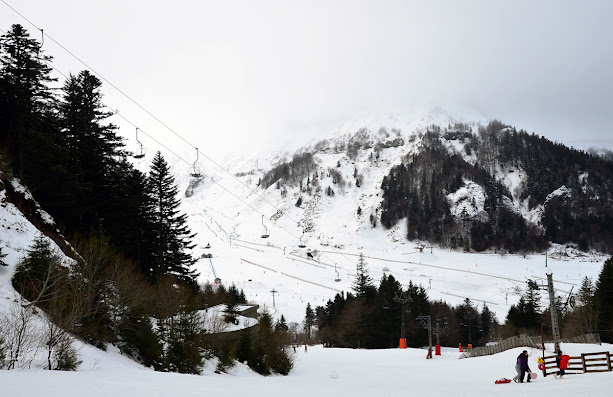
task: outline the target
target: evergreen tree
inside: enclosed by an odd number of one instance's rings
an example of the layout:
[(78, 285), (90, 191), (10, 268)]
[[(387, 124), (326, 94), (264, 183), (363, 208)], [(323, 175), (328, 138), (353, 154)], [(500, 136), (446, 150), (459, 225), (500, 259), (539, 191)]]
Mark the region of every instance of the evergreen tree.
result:
[(60, 106), (63, 137), (73, 161), (71, 170), (77, 178), (78, 188), (75, 194), (78, 198), (77, 207), (72, 209), (73, 216), (68, 225), (82, 231), (103, 226), (103, 221), (113, 209), (113, 192), (117, 187), (113, 176), (118, 166), (126, 157), (121, 139), (116, 132), (117, 127), (112, 124), (104, 124), (105, 119), (112, 114), (108, 111), (103, 111), (101, 81), (87, 71), (82, 71), (76, 76), (70, 74), (63, 88), (63, 100)]
[(578, 314), (581, 327), (585, 333), (590, 333), (594, 331), (596, 324), (595, 290), (596, 290), (591, 278), (585, 276), (582, 281), (581, 285), (577, 294), (577, 307), (574, 311)]
[(38, 42), (30, 37), (22, 25), (13, 25), (9, 31), (0, 37), (0, 147), (5, 148), (12, 171), (30, 190), (39, 203), (48, 211), (53, 214), (56, 207), (69, 207), (70, 203), (66, 203), (70, 198), (66, 193), (66, 188), (72, 179), (67, 169), (70, 158), (68, 152), (61, 145), (61, 139), (56, 113), (56, 100), (49, 86), (55, 80), (50, 75), (51, 69), (50, 65), (51, 57), (44, 55)]
[(352, 289), (356, 294), (357, 296), (362, 297), (369, 295), (373, 290), (376, 291), (374, 284), (371, 277), (369, 276), (368, 271), (363, 253), (360, 254), (357, 265), (356, 279), (354, 281), (352, 285)]
[(58, 270), (59, 261), (59, 257), (53, 250), (50, 242), (40, 233), (35, 239), (32, 245), (28, 250), (26, 255), (18, 264), (14, 275), (12, 279), (12, 283), (15, 289), (28, 300), (33, 301), (37, 299), (43, 299), (47, 298)]
[(272, 373), (277, 373), (286, 375), (292, 370), (293, 364), (286, 346), (285, 332), (273, 329), (272, 317), (266, 312), (259, 318), (259, 331), (257, 339), (254, 344), (252, 358), (249, 362), (250, 367), (255, 371), (263, 375), (268, 375)]
[(238, 322), (238, 318), (237, 305), (235, 301), (231, 301), (226, 304), (226, 307), (223, 316), (224, 317), (224, 321), (227, 323), (237, 324)]
[(285, 318), (282, 314), (280, 318), (275, 325), (275, 331), (287, 333), (289, 331), (289, 327), (288, 326)]
[(310, 341), (312, 328), (315, 323), (315, 314), (309, 302), (307, 305), (305, 313), (304, 325), (304, 329), (306, 333), (306, 337), (308, 341)]
[(178, 189), (170, 172), (170, 167), (158, 151), (154, 158), (148, 180), (148, 188), (152, 204), (151, 212), (155, 229), (155, 235), (152, 241), (152, 249), (153, 261), (151, 265), (152, 271), (150, 276), (156, 279), (164, 275), (172, 275), (197, 289), (196, 272), (190, 268), (196, 261), (185, 251), (196, 247), (191, 241), (195, 235), (191, 233), (187, 225), (187, 215), (179, 213), (178, 209), (180, 202), (177, 197)]
[(154, 241), (155, 233), (153, 214), (153, 207), (147, 186), (147, 176), (126, 162), (121, 163), (109, 177), (115, 187), (111, 192), (111, 201), (105, 210), (108, 214), (104, 220), (105, 229), (109, 231), (112, 242), (124, 255), (128, 259), (132, 260), (139, 268), (144, 275), (150, 275), (153, 258), (150, 241)]
[(3, 247), (1, 245), (0, 248), (0, 266), (7, 266), (7, 264), (2, 260), (8, 255), (2, 252)]
[(527, 288), (525, 294), (525, 304), (526, 302), (524, 317), (525, 315), (525, 325), (527, 328), (534, 329), (538, 328), (540, 325), (541, 308), (540, 307), (540, 298), (541, 300), (538, 284), (534, 281), (529, 279), (527, 282)]
[(203, 332), (203, 327), (202, 320), (197, 311), (181, 311), (175, 316), (177, 317), (170, 330), (166, 357), (169, 369), (174, 372), (193, 374), (200, 374), (202, 369), (203, 360), (201, 352), (201, 343), (200, 336)]
[(483, 338), (487, 338), (486, 341), (491, 338), (495, 331), (498, 324), (494, 313), (489, 309), (485, 304), (480, 315), (480, 320)]
[(597, 322), (597, 326), (602, 338), (606, 342), (613, 342), (613, 256), (605, 262), (597, 280), (594, 298), (598, 314)]
[(48, 121), (53, 105), (52, 94), (48, 84), (56, 80), (49, 75), (52, 69), (48, 64), (52, 58), (43, 54), (40, 44), (29, 36), (26, 30), (19, 23), (11, 26), (10, 30), (0, 37), (0, 144), (7, 147), (12, 164), (13, 174), (21, 179), (26, 180), (34, 174), (34, 170), (28, 168), (33, 163), (37, 163), (36, 148), (37, 142), (41, 136), (39, 129)]

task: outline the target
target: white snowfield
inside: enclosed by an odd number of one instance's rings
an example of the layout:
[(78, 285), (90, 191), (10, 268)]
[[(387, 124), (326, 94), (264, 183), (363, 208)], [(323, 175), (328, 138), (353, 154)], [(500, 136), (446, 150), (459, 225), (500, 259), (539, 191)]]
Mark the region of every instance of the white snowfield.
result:
[[(504, 377), (511, 379), (515, 374), (514, 366), (516, 357), (524, 349), (520, 348), (492, 356), (458, 360), (458, 349), (444, 348), (441, 355), (429, 360), (425, 359), (425, 350), (417, 349), (361, 350), (326, 348), (315, 346), (305, 352), (300, 348), (295, 357), (296, 367), (289, 376), (260, 377), (239, 363), (229, 374), (219, 375), (212, 373), (215, 364), (210, 362), (202, 376), (161, 373), (120, 364), (120, 357), (110, 352), (100, 367), (75, 372), (37, 371), (0, 371), (0, 383), (3, 396), (127, 397), (174, 396), (264, 396), (268, 397), (333, 396), (490, 396), (545, 395), (550, 396), (571, 395), (584, 397), (591, 396), (610, 396), (613, 383), (613, 373), (567, 375), (561, 381), (551, 377), (543, 378), (535, 363), (541, 350), (527, 349), (530, 355), (529, 364), (539, 377), (531, 383), (494, 384), (495, 380)], [(611, 345), (590, 345), (568, 344), (561, 346), (566, 353), (575, 354), (583, 352), (613, 350)]]

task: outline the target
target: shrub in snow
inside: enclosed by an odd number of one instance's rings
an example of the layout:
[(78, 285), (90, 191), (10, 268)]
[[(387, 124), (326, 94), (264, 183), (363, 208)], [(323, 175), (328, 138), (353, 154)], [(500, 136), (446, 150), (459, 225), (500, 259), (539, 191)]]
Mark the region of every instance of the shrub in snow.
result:
[(4, 341), (1, 335), (0, 336), (0, 369), (4, 368), (5, 363), (4, 359), (5, 359), (4, 345)]
[(54, 361), (54, 365), (53, 369), (57, 370), (68, 371), (75, 371), (82, 362), (78, 358), (77, 352), (73, 346), (71, 341), (69, 337), (65, 336), (57, 345), (53, 355)]

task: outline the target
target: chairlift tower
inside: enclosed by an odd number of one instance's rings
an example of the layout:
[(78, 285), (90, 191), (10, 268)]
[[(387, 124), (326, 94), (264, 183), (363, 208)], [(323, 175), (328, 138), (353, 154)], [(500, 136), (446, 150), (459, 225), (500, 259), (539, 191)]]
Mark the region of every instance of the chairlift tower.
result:
[[(448, 317), (441, 317), (437, 315), (435, 318), (436, 326), (432, 331), (432, 332), (436, 337), (436, 350), (435, 354), (437, 355), (441, 355), (440, 335), (444, 335), (446, 333), (448, 326)], [(443, 321), (443, 327), (440, 326), (441, 320)]]
[(401, 303), (401, 335), (399, 344), (399, 348), (403, 349), (407, 348), (405, 332), (405, 320), (406, 304), (412, 301), (412, 299), (405, 291), (401, 291), (399, 296), (396, 292), (393, 301)]
[(423, 326), (423, 328), (428, 330), (428, 336), (429, 344), (428, 357), (426, 358), (432, 358), (432, 328), (431, 315), (420, 315), (415, 319), (421, 322)]
[(548, 285), (547, 287), (549, 295), (550, 305), (550, 309), (552, 324), (552, 329), (554, 341), (555, 351), (557, 353), (560, 349), (559, 343), (560, 339), (560, 334), (558, 318), (557, 310), (555, 302), (555, 295), (553, 285), (552, 273), (548, 273), (547, 276)]

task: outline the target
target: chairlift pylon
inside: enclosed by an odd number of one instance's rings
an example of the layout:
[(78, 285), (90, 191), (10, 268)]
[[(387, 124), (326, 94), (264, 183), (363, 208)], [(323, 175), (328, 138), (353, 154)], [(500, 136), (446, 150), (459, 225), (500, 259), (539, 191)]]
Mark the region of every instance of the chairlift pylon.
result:
[(270, 234), (269, 236), (266, 225), (264, 223), (264, 215), (262, 215), (262, 224), (264, 227), (264, 231), (262, 235), (261, 234), (261, 238), (269, 238)]
[(340, 274), (337, 270), (336, 268), (336, 264), (335, 262), (335, 266), (336, 278), (333, 280), (336, 282), (340, 282), (341, 280)]
[(191, 168), (190, 175), (195, 178), (200, 178), (203, 176), (202, 175), (197, 165), (199, 158), (199, 152), (198, 148), (195, 148), (196, 150), (197, 157)]
[(135, 135), (137, 143), (139, 144), (139, 148), (137, 152), (133, 156), (134, 158), (139, 159), (143, 158), (145, 156), (145, 152), (144, 147), (138, 138), (138, 132), (139, 128), (137, 126), (136, 128)]
[(301, 236), (300, 237), (298, 245), (299, 248), (306, 248), (306, 245), (302, 242), (302, 238), (304, 235), (304, 229), (303, 232)]

